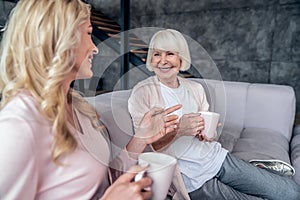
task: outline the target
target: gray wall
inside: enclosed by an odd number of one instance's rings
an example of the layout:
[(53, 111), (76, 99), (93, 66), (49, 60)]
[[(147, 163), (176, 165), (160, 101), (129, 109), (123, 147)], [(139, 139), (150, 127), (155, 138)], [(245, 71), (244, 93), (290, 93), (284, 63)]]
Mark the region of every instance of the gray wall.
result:
[[(0, 30), (2, 30), (4, 26), (10, 11), (13, 7), (14, 7), (15, 3), (3, 1), (4, 0), (0, 0)], [(2, 39), (2, 32), (0, 32), (0, 39)]]
[[(150, 27), (160, 27), (176, 29), (189, 36), (200, 43), (206, 50), (215, 62), (221, 74), (223, 80), (284, 84), (292, 86), (295, 90), (297, 98), (297, 109), (300, 113), (300, 4), (300, 0), (255, 0), (251, 1), (245, 0), (166, 0), (131, 0), (131, 28)], [(100, 8), (103, 12), (117, 21), (120, 21), (120, 2), (104, 0), (90, 1), (95, 7)]]
[[(292, 86), (296, 92), (297, 100), (297, 112), (300, 113), (300, 0), (213, 0), (131, 0), (131, 28), (154, 27), (172, 28), (176, 29), (200, 43), (212, 58), (216, 64), (223, 80), (284, 84)], [(120, 1), (104, 0), (89, 0), (92, 5), (120, 23)], [(106, 69), (100, 72), (109, 76), (104, 82), (108, 85), (113, 83), (118, 76), (118, 64), (113, 64), (112, 69)], [(4, 24), (7, 13), (1, 11), (11, 8), (12, 3), (6, 3), (4, 9), (2, 0), (0, 2), (0, 25)], [(192, 57), (197, 63), (197, 57)], [(96, 58), (99, 62), (104, 59)], [(100, 66), (103, 62), (95, 65)], [(100, 55), (104, 52), (100, 50)], [(100, 69), (96, 67), (96, 71)]]

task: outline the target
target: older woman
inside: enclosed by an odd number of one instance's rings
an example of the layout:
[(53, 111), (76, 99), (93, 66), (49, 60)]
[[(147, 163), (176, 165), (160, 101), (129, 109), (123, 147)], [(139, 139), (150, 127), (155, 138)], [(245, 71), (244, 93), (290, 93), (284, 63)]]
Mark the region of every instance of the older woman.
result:
[(171, 112), (179, 108), (178, 106), (165, 111), (161, 109), (154, 109), (146, 114), (137, 135), (146, 135), (150, 137), (144, 138), (133, 137), (117, 160), (110, 161), (110, 148), (105, 135), (107, 130), (100, 123), (94, 108), (90, 105), (76, 92), (70, 87), (71, 81), (81, 78), (90, 78), (92, 74), (91, 68), (93, 57), (98, 51), (91, 38), (92, 28), (90, 21), (90, 7), (79, 0), (20, 0), (12, 12), (1, 43), (0, 58), (0, 91), (2, 95), (0, 118), (0, 199), (50, 199), (90, 199), (94, 196), (103, 199), (150, 199), (152, 191), (142, 189), (151, 185), (151, 179), (146, 177), (136, 182), (131, 182), (137, 172), (145, 169), (135, 166), (113, 183), (108, 177), (116, 177), (109, 168), (109, 163), (114, 162), (123, 165), (117, 168), (127, 170), (129, 166), (136, 163), (135, 157), (131, 157), (127, 152), (141, 153), (146, 146), (166, 134), (166, 129), (177, 117), (173, 115), (166, 118), (169, 122), (164, 123), (163, 118)]
[(172, 133), (165, 136), (152, 144), (153, 149), (161, 151), (176, 157), (179, 165), (180, 175), (176, 177), (174, 184), (177, 188), (177, 195), (181, 195), (181, 198), (190, 199), (256, 199), (260, 198), (275, 199), (300, 199), (300, 187), (288, 177), (278, 175), (252, 165), (239, 159), (232, 155), (217, 142), (203, 135), (201, 131), (204, 129), (204, 121), (198, 111), (207, 111), (209, 107), (203, 87), (198, 83), (182, 78), (178, 76), (179, 71), (185, 71), (189, 69), (191, 59), (187, 43), (182, 34), (175, 30), (167, 29), (158, 32), (154, 34), (150, 41), (147, 62), (147, 67), (150, 71), (154, 71), (155, 75), (137, 84), (134, 88), (129, 99), (128, 109), (132, 117), (135, 128), (138, 129), (142, 116), (154, 106), (167, 107), (182, 103), (182, 108), (173, 113), (180, 117), (178, 128)]

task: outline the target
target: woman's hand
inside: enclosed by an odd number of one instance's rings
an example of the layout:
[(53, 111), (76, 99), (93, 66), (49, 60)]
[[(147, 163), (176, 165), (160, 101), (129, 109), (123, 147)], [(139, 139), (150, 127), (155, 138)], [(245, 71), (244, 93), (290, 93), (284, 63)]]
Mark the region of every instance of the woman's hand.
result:
[(157, 141), (166, 135), (166, 134), (174, 132), (177, 128), (178, 124), (178, 115), (168, 115), (171, 113), (181, 108), (181, 105), (176, 105), (167, 109), (155, 108), (151, 109), (150, 111), (146, 113), (141, 121), (140, 125), (137, 129), (133, 138), (129, 142), (126, 147), (127, 151), (132, 159), (136, 159), (141, 152), (143, 152), (147, 145), (153, 143)]
[(133, 182), (133, 180), (136, 174), (141, 171), (146, 169), (145, 168), (147, 167), (142, 167), (137, 165), (132, 167), (131, 167), (129, 171), (118, 178), (106, 191), (101, 200), (120, 199), (126, 199), (139, 200), (150, 199), (152, 195), (152, 192), (150, 188), (152, 181), (149, 177), (144, 177), (139, 180), (140, 181)]
[(209, 138), (205, 135), (200, 132), (198, 135), (195, 136), (201, 141), (206, 141), (211, 142), (215, 139), (213, 138)]
[(189, 113), (191, 114), (186, 114), (182, 116), (179, 122), (178, 132), (177, 130), (178, 137), (181, 136), (196, 136), (200, 134), (203, 129), (204, 131), (204, 120), (200, 113)]
[(181, 108), (181, 105), (176, 105), (174, 106), (166, 109), (158, 108), (154, 108), (145, 114), (140, 124), (140, 125), (136, 131), (136, 133), (135, 137), (137, 137), (144, 140), (146, 144), (151, 144), (156, 141), (163, 137), (165, 135), (177, 129), (178, 123), (178, 116), (176, 115), (168, 115), (171, 113)]
[[(217, 136), (217, 130), (216, 130), (213, 138), (209, 138), (205, 135), (200, 132), (198, 135), (195, 136), (201, 141), (206, 141), (210, 142), (214, 141), (214, 140)], [(218, 123), (217, 127), (219, 127), (223, 124), (220, 123)]]

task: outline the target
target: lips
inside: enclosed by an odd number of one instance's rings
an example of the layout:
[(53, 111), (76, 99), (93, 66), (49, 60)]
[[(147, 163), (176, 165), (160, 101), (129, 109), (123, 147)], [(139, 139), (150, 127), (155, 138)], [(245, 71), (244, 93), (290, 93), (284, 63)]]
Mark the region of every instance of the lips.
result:
[(170, 66), (165, 67), (167, 66), (161, 67), (158, 66), (157, 68), (162, 71), (167, 71), (173, 68), (174, 67)]
[(93, 57), (94, 56), (89, 56), (88, 59), (89, 62), (92, 63)]

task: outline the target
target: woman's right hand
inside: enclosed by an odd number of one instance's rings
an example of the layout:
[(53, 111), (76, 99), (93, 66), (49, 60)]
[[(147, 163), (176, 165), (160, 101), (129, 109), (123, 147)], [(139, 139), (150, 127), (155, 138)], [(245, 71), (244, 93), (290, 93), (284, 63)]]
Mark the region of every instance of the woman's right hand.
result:
[(166, 109), (158, 108), (153, 108), (148, 112), (145, 114), (140, 124), (140, 125), (136, 131), (136, 133), (135, 137), (139, 137), (139, 138), (144, 140), (146, 144), (151, 144), (156, 141), (160, 139), (167, 134), (177, 129), (178, 121), (178, 116), (173, 114), (170, 114), (182, 107), (183, 106), (179, 104), (174, 106), (173, 106)]
[[(138, 181), (134, 182), (133, 180), (136, 174), (141, 171), (146, 169), (145, 168), (137, 165), (132, 167), (131, 167), (128, 172), (120, 176), (106, 191), (101, 200), (119, 199), (130, 200), (139, 200), (150, 199), (152, 196), (152, 192), (150, 189), (151, 183), (152, 185), (152, 180), (148, 177), (144, 177), (142, 178)], [(147, 188), (146, 191), (142, 189)]]

